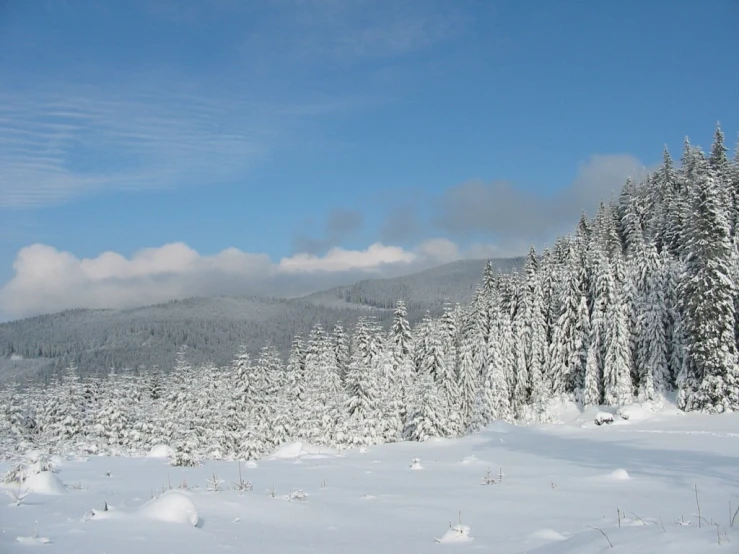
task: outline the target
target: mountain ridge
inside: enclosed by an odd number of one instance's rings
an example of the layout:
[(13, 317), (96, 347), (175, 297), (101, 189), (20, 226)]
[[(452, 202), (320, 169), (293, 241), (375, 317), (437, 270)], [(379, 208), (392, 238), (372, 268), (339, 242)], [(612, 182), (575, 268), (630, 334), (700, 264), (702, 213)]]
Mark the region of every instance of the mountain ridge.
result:
[[(271, 343), (285, 356), (295, 334), (305, 334), (318, 322), (330, 330), (339, 320), (349, 327), (362, 315), (373, 312), (381, 324), (387, 325), (392, 315), (391, 309), (398, 298), (407, 301), (410, 322), (418, 321), (426, 311), (439, 314), (444, 302), (467, 303), (481, 279), (486, 260), (461, 260), (401, 277), (369, 279), (296, 298), (245, 296), (191, 297), (148, 306), (125, 309), (73, 309), (0, 323), (0, 381), (17, 378), (47, 378), (70, 364), (76, 365), (82, 375), (106, 373), (112, 369), (171, 368), (179, 348), (186, 345), (188, 362), (195, 364), (213, 363), (218, 366), (228, 364), (242, 344), (254, 356), (265, 343)], [(524, 258), (503, 258), (491, 261), (500, 271), (507, 272), (521, 268)]]

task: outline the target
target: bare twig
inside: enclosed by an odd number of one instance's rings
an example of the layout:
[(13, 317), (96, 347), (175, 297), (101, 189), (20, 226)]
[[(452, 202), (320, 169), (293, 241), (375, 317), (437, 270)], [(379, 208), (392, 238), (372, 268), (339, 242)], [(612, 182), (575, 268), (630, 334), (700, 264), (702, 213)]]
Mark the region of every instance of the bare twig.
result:
[(639, 516), (632, 511), (629, 512), (629, 513), (636, 517), (643, 525), (647, 525), (645, 521)]
[(698, 512), (698, 523), (699, 529), (701, 526), (701, 510), (699, 502), (697, 484), (695, 484), (695, 495)]
[(730, 526), (730, 527), (734, 527), (735, 521), (739, 512), (739, 507), (737, 507), (737, 509), (734, 513), (731, 519)]
[(613, 548), (613, 545), (606, 533), (600, 528), (592, 526), (589, 526), (591, 529), (599, 531), (606, 539), (608, 541), (610, 548)]

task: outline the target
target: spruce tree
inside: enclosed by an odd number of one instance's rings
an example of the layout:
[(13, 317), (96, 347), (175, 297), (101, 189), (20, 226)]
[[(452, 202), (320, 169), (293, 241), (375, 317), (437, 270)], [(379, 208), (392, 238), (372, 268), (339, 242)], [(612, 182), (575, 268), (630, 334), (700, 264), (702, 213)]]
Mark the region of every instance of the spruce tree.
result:
[(685, 374), (682, 380), (679, 398), (680, 406), (685, 409), (715, 412), (739, 408), (739, 381), (735, 335), (736, 315), (734, 305), (735, 288), (731, 266), (733, 256), (727, 208), (724, 203), (715, 171), (700, 157), (696, 155), (697, 161), (693, 173), (696, 179), (692, 184), (692, 212), (688, 227), (689, 231), (685, 251), (685, 273), (682, 281), (681, 294), (687, 352)]
[(604, 383), (604, 397), (606, 405), (619, 406), (630, 403), (633, 398), (632, 384), (630, 367), (631, 361), (629, 323), (627, 300), (622, 286), (607, 307), (606, 316), (605, 358), (603, 371)]

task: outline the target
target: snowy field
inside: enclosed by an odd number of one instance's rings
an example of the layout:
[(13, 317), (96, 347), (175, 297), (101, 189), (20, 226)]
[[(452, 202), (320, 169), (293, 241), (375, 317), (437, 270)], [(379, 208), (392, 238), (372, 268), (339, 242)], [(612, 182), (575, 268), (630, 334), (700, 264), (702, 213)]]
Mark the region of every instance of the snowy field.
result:
[[(634, 407), (627, 422), (617, 416), (612, 424), (594, 425), (595, 412), (563, 411), (561, 424), (529, 427), (494, 424), (482, 432), (462, 439), (394, 444), (338, 453), (298, 444), (286, 445), (270, 459), (242, 465), (242, 478), (251, 482), (254, 490), (234, 491), (239, 469), (236, 462), (206, 462), (199, 468), (171, 468), (166, 458), (93, 458), (60, 460), (56, 473), (44, 472), (27, 479), (19, 495), (18, 487), (6, 487), (5, 500), (0, 500), (0, 552), (98, 552), (110, 554), (233, 552), (282, 553), (410, 553), (465, 552), (561, 554), (739, 552), (739, 514), (729, 523), (739, 505), (739, 413), (716, 416), (677, 413), (675, 409), (653, 414)], [(213, 491), (213, 474), (224, 481)]]

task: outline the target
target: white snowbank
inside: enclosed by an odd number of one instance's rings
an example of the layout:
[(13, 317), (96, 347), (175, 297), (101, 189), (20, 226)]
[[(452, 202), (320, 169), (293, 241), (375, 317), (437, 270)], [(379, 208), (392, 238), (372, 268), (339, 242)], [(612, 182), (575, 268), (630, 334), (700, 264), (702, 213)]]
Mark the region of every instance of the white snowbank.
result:
[(461, 464), (466, 465), (490, 465), (486, 461), (482, 460), (475, 455), (469, 455), (462, 459)]
[(629, 473), (625, 469), (619, 468), (610, 473), (608, 477), (610, 480), (619, 481), (631, 480)]
[(299, 458), (303, 451), (303, 442), (294, 442), (283, 445), (279, 447), (275, 450), (270, 458), (274, 460), (285, 459), (292, 459)]
[(52, 543), (50, 539), (46, 537), (32, 536), (17, 536), (16, 541), (22, 544), (34, 545), (43, 544), (47, 544)]
[(608, 424), (612, 424), (614, 421), (614, 415), (608, 412), (599, 411), (594, 418), (594, 423), (597, 425)]
[(299, 458), (312, 459), (335, 457), (339, 455), (336, 450), (326, 447), (322, 447), (298, 441), (283, 445), (277, 448), (269, 458), (273, 460), (294, 460)]
[(334, 449), (327, 447), (317, 446), (305, 443), (303, 443), (302, 452), (302, 457), (306, 459), (314, 459), (331, 458), (336, 457), (340, 455), (338, 451)]
[(173, 458), (175, 454), (174, 449), (167, 445), (163, 444), (157, 444), (151, 448), (146, 457), (153, 458)]
[(530, 538), (539, 540), (558, 541), (565, 540), (568, 538), (566, 536), (553, 529), (542, 529), (534, 532), (529, 535)]
[(42, 471), (42, 472), (29, 476), (23, 483), (23, 488), (31, 492), (44, 495), (60, 495), (67, 494), (67, 489), (55, 474), (50, 471)]
[(473, 539), (470, 535), (470, 527), (466, 525), (455, 525), (446, 532), (443, 537), (436, 539), (437, 542), (442, 543), (462, 543), (472, 541)]
[(174, 491), (170, 491), (144, 505), (140, 510), (140, 514), (150, 519), (174, 523), (188, 524), (195, 527), (200, 519), (195, 505), (191, 499), (186, 495), (182, 493)]

